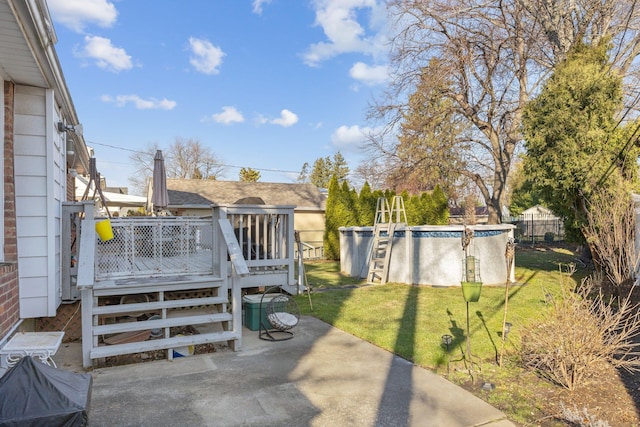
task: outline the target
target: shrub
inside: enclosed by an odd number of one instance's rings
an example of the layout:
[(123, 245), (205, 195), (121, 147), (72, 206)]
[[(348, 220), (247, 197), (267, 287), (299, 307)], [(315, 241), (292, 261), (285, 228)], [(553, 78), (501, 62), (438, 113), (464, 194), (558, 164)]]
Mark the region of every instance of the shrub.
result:
[(606, 299), (600, 291), (594, 291), (598, 278), (593, 276), (585, 279), (577, 291), (572, 291), (565, 285), (561, 286), (561, 294), (553, 298), (541, 321), (530, 325), (524, 330), (522, 340), (522, 359), (526, 366), (537, 371), (543, 377), (570, 390), (574, 390), (579, 385), (599, 366), (608, 363), (615, 367), (633, 371), (640, 370), (640, 356), (636, 350), (632, 339), (640, 333), (640, 313), (632, 302), (629, 294), (626, 298)]
[(552, 232), (546, 232), (544, 235), (544, 242), (547, 243), (553, 243), (555, 239), (555, 234)]

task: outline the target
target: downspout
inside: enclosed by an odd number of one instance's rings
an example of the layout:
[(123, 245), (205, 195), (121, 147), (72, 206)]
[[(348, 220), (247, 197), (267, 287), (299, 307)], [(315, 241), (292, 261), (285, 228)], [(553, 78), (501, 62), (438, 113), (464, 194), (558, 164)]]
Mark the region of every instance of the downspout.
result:
[(0, 341), (0, 349), (1, 349), (5, 346), (7, 342), (15, 333), (22, 323), (24, 319), (19, 319), (18, 321), (5, 336)]

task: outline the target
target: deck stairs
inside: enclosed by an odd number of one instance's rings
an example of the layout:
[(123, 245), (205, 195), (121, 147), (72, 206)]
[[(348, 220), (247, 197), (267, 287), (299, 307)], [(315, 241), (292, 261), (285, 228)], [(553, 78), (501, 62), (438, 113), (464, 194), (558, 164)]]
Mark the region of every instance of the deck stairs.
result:
[[(214, 276), (186, 277), (167, 278), (154, 284), (152, 279), (141, 283), (115, 283), (111, 286), (95, 286), (92, 301), (83, 302), (91, 305), (92, 341), (90, 359), (101, 359), (112, 356), (166, 349), (171, 360), (174, 348), (204, 344), (225, 342), (232, 347), (237, 336), (232, 327), (232, 315), (229, 311), (229, 303), (227, 282)], [(173, 331), (192, 326), (200, 333), (190, 335), (185, 333), (177, 336)], [(149, 332), (153, 334), (150, 340), (136, 338)], [(115, 341), (110, 345), (103, 345), (111, 340)]]
[(382, 197), (377, 200), (372, 247), (369, 260), (369, 268), (367, 276), (367, 282), (385, 284), (387, 281), (392, 249), (393, 237), (397, 227), (407, 224), (406, 213), (403, 200), (401, 196), (395, 196), (390, 207), (387, 199)]

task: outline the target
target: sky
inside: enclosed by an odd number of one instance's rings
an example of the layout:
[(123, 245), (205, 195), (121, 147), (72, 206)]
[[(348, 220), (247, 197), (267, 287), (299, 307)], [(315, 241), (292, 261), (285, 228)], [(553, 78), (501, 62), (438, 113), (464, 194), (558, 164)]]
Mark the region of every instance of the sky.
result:
[(88, 145), (94, 149), (98, 171), (107, 179), (108, 186), (127, 186), (135, 168), (129, 157), (133, 151), (143, 151), (156, 143), (166, 151), (178, 138), (195, 139), (208, 148), (226, 166), (223, 180), (238, 180), (240, 167), (259, 169), (262, 182), (295, 182), (303, 165), (340, 152), (346, 159), (352, 172), (364, 158), (362, 147), (371, 124), (366, 118), (368, 108), (384, 89), (388, 71), (387, 18), (383, 0), (156, 0), (47, 0), (58, 41), (55, 47)]

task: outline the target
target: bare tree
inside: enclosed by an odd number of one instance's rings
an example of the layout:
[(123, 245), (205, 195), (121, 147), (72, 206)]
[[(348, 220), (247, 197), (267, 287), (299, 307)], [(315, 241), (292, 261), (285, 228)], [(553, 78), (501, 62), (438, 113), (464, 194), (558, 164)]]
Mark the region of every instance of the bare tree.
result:
[(518, 0), (542, 28), (547, 42), (544, 46), (548, 48), (547, 56), (551, 65), (558, 59), (562, 59), (576, 43), (596, 44), (605, 38), (610, 38), (613, 46), (611, 60), (625, 75), (632, 66), (634, 60), (640, 52), (640, 4), (635, 0), (530, 0)]
[(148, 145), (143, 151), (136, 151), (130, 155), (130, 159), (134, 165), (134, 173), (128, 178), (132, 193), (139, 194), (144, 194), (149, 179), (153, 173), (153, 168), (154, 156), (156, 152), (160, 148), (158, 143)]
[(622, 296), (622, 286), (632, 284), (635, 278), (637, 265), (639, 260), (636, 245), (636, 232), (635, 207), (630, 195), (632, 191), (624, 191), (625, 186), (622, 184), (615, 187), (614, 191), (602, 189), (596, 192), (590, 201), (587, 216), (587, 224), (584, 228), (584, 233), (593, 251), (609, 282), (613, 285), (617, 296)]
[[(197, 179), (218, 179), (224, 174), (224, 166), (215, 156), (209, 148), (204, 146), (196, 139), (190, 139), (176, 138), (175, 142), (165, 152), (165, 167), (168, 178)], [(153, 175), (153, 162), (155, 153), (161, 147), (156, 142), (142, 151), (136, 152), (129, 156), (135, 167), (134, 174), (128, 178), (132, 189), (139, 194), (144, 194), (149, 178)]]
[[(391, 48), (393, 79), (384, 98), (371, 107), (370, 118), (384, 123), (383, 131), (371, 137), (369, 147), (374, 156), (382, 153), (388, 161), (395, 155), (398, 145), (395, 137), (408, 111), (408, 100), (426, 72), (432, 84), (421, 87), (426, 99), (441, 99), (451, 103), (453, 117), (466, 121), (469, 131), (442, 143), (457, 143), (459, 159), (448, 172), (471, 180), (478, 188), (488, 208), (490, 223), (501, 222), (501, 210), (507, 200), (506, 183), (511, 167), (523, 143), (520, 128), (524, 106), (557, 61), (561, 60), (574, 44), (609, 37), (613, 44), (615, 64), (627, 74), (627, 84), (635, 88), (634, 61), (640, 47), (638, 16), (635, 0), (585, 0), (581, 1), (517, 0), (478, 2), (474, 0), (390, 0), (389, 8), (396, 29)], [(630, 97), (631, 106), (637, 100)]]
[(366, 181), (368, 182), (372, 190), (380, 190), (384, 188), (386, 173), (384, 166), (378, 159), (372, 159), (370, 160), (361, 162), (356, 168), (353, 174), (352, 180), (357, 187), (362, 187)]
[[(488, 207), (490, 223), (500, 223), (502, 206), (506, 203), (506, 180), (521, 139), (519, 128), (522, 111), (528, 99), (531, 69), (530, 54), (534, 48), (534, 40), (525, 37), (528, 33), (524, 28), (535, 24), (518, 3), (498, 1), (478, 2), (471, 0), (442, 0), (430, 1), (394, 0), (390, 5), (399, 32), (392, 41), (392, 59), (395, 70), (394, 80), (387, 93), (387, 102), (373, 107), (371, 118), (384, 120), (387, 132), (394, 133), (407, 112), (407, 102), (402, 100), (413, 92), (424, 75), (428, 75), (431, 85), (421, 84), (426, 99), (440, 99), (451, 104), (451, 116), (466, 119), (469, 131), (455, 136), (459, 159), (451, 164), (450, 174), (467, 176), (477, 186)], [(389, 137), (379, 135), (373, 141), (375, 149), (394, 154), (397, 145), (394, 140), (388, 146)]]
[(209, 148), (202, 145), (200, 141), (196, 139), (190, 139), (176, 138), (175, 142), (168, 150), (166, 167), (168, 177), (186, 179), (217, 179), (223, 170), (223, 166), (215, 157)]

